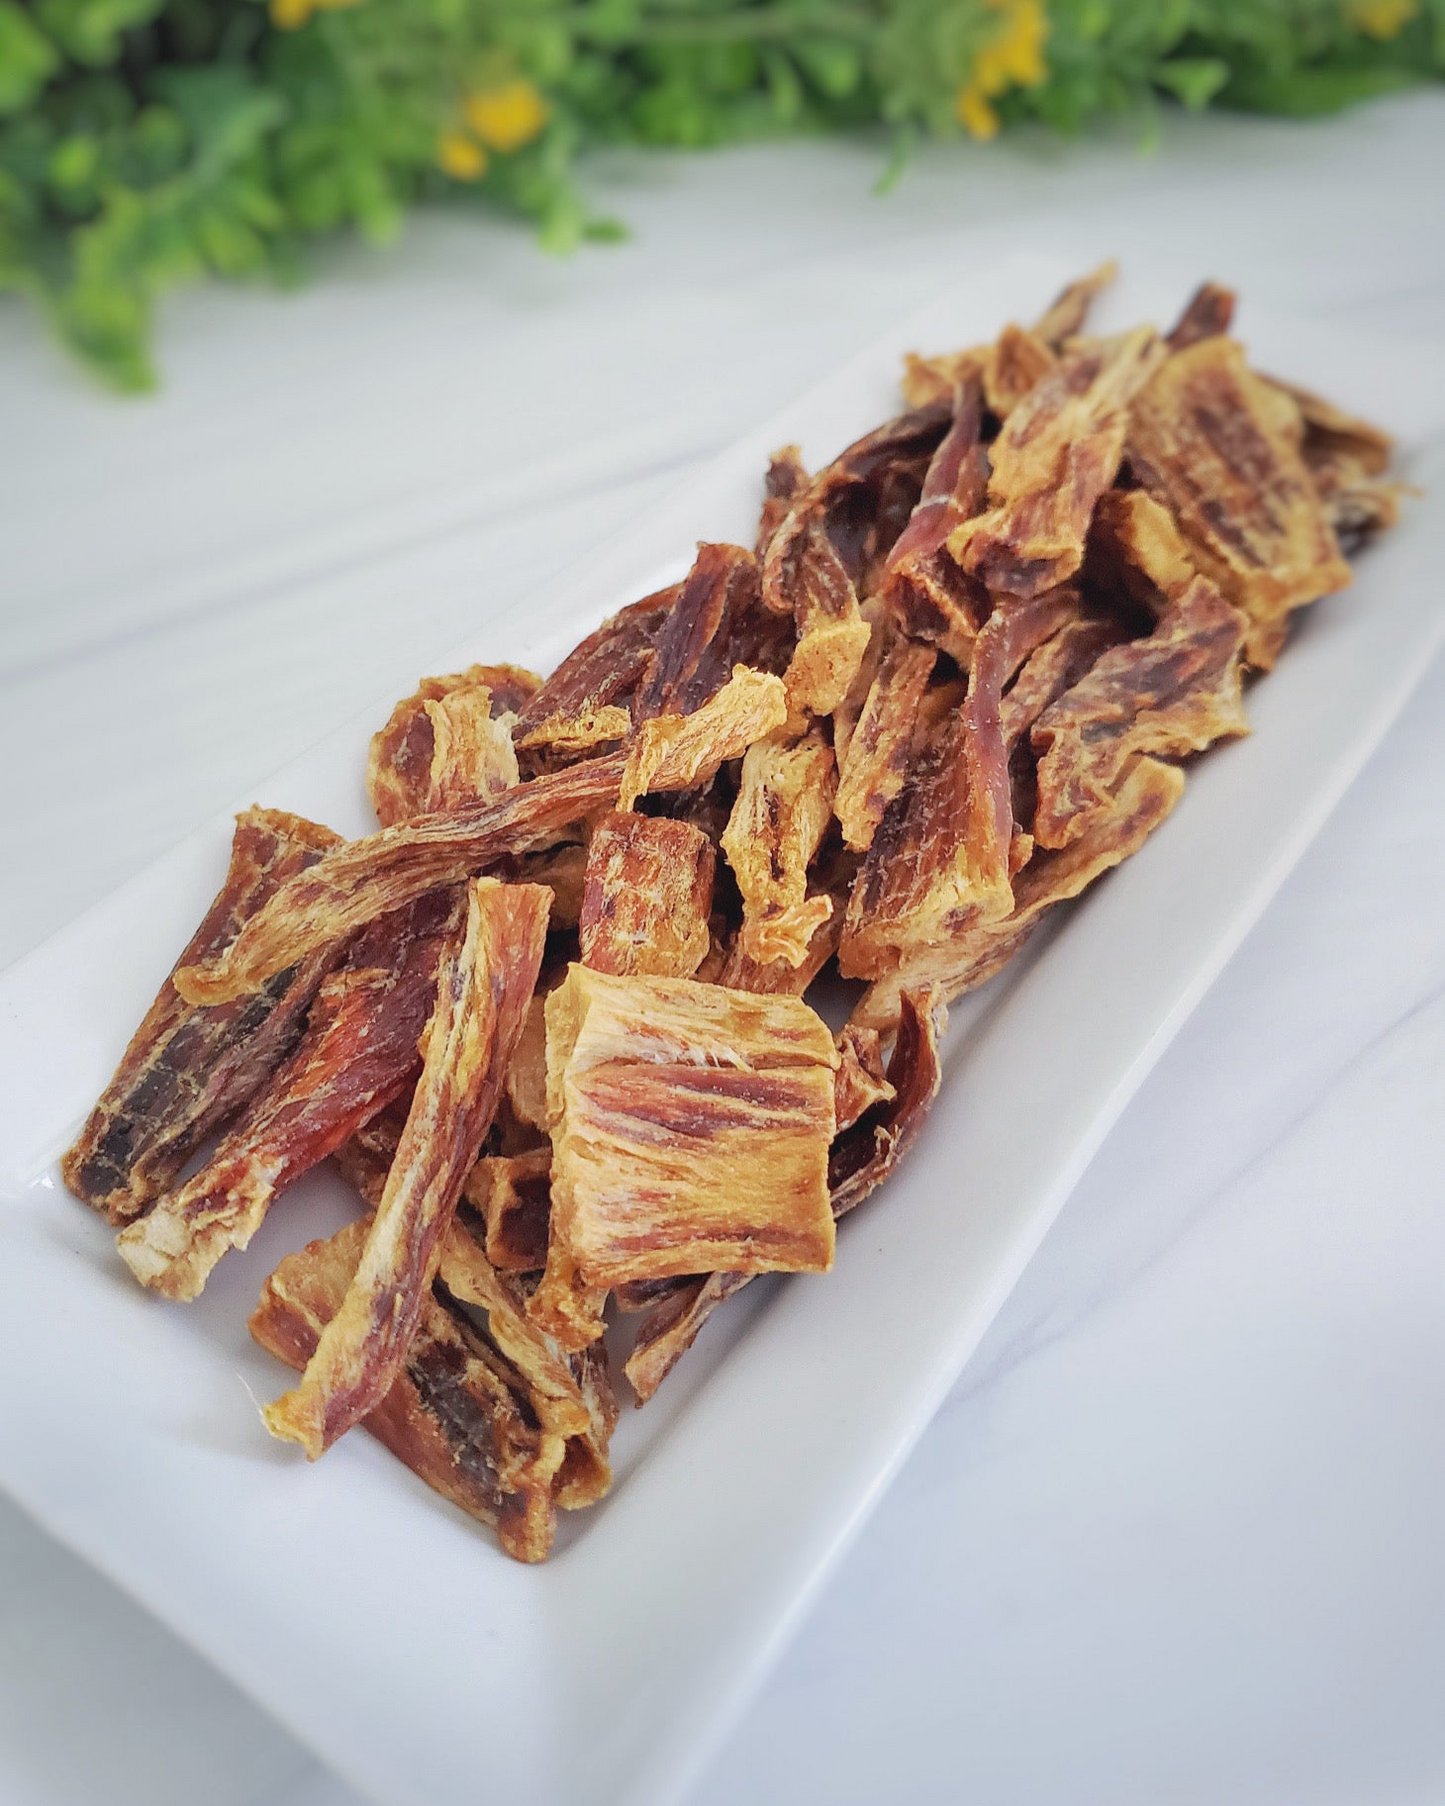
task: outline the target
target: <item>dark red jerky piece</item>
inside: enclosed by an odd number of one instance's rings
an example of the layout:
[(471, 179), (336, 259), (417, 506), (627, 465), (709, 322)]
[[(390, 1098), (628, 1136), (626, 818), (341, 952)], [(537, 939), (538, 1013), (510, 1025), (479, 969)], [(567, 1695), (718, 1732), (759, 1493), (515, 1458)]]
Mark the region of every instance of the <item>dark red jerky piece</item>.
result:
[[(205, 1008), (186, 1004), (168, 977), (132, 1039), (112, 1079), (61, 1165), (67, 1187), (117, 1226), (133, 1219), (167, 1188), (198, 1148), (229, 1124), (285, 1058), (301, 1032), (312, 997), (339, 950), (319, 950), (275, 973), (252, 994)], [(226, 881), (173, 969), (219, 956), (285, 881), (315, 863), (340, 837), (303, 819), (274, 811), (250, 810), (238, 818)]]
[(765, 479), (765, 492), (755, 544), (756, 555), (762, 560), (774, 532), (786, 517), (795, 499), (808, 486), (809, 478), (797, 447), (790, 444), (772, 455)]
[(904, 991), (900, 996), (901, 1011), (896, 1039), (886, 1071), (896, 1095), (865, 1113), (854, 1126), (834, 1142), (829, 1161), (829, 1184), (835, 1217), (841, 1217), (864, 1200), (892, 1172), (917, 1139), (941, 1081), (934, 994), (930, 991)]
[(635, 700), (634, 723), (666, 714), (690, 715), (716, 693), (730, 676), (734, 664), (748, 662), (741, 650), (758, 635), (759, 569), (755, 554), (742, 546), (704, 542), (675, 603), (658, 633), (654, 663)]
[(982, 442), (982, 388), (976, 375), (960, 384), (956, 392), (952, 422), (928, 466), (916, 507), (888, 555), (883, 582), (883, 597), (904, 631), (917, 639), (942, 640), (961, 632), (965, 640), (975, 633), (988, 613), (988, 597), (982, 586), (964, 573), (945, 548), (951, 530), (983, 509), (988, 481), (988, 458)]
[(1206, 282), (1196, 290), (1165, 341), (1173, 351), (1182, 350), (1204, 339), (1227, 333), (1232, 323), (1236, 302), (1235, 292), (1212, 282)]
[(629, 706), (651, 664), (657, 636), (682, 590), (678, 583), (620, 610), (569, 654), (520, 711), (513, 736), (519, 740), (553, 716), (568, 717), (609, 705)]

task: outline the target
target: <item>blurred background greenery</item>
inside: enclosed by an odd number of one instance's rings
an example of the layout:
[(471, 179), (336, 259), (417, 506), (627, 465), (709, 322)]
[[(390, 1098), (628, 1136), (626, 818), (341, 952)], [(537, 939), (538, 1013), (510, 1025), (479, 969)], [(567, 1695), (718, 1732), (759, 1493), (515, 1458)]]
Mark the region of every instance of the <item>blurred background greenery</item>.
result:
[(578, 153), (608, 143), (701, 147), (785, 133), (886, 129), (892, 150), (879, 158), (882, 180), (899, 171), (921, 135), (984, 139), (1026, 118), (1072, 133), (1100, 114), (1135, 114), (1148, 132), (1167, 104), (1314, 114), (1445, 73), (1445, 0), (0, 0), (0, 285), (29, 295), (65, 342), (117, 388), (152, 384), (151, 310), (166, 285), (202, 274), (295, 281), (307, 239), (346, 227), (385, 240), (415, 203), (449, 193), (532, 218), (549, 249), (619, 235), (620, 226), (590, 214), (576, 180)]

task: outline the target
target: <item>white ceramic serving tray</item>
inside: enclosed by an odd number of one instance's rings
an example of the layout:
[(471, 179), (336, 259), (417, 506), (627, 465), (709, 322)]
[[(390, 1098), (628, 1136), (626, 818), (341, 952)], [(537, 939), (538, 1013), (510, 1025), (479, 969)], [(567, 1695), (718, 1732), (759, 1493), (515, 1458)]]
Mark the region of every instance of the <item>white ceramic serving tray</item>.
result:
[[(349, 1437), (315, 1468), (265, 1434), (255, 1404), (284, 1388), (286, 1374), (248, 1341), (244, 1319), (279, 1254), (343, 1219), (338, 1182), (315, 1174), (279, 1205), (247, 1254), (229, 1256), (196, 1306), (172, 1306), (138, 1291), (115, 1257), (108, 1231), (62, 1190), (52, 1167), (220, 879), (231, 826), (221, 818), (0, 979), (0, 1480), (22, 1505), (211, 1659), (365, 1793), (388, 1806), (441, 1806), (484, 1797), (542, 1806), (655, 1806), (675, 1799), (770, 1663), (969, 1356), (1104, 1134), (1384, 731), (1441, 638), (1445, 393), (1421, 356), (1255, 315), (1246, 303), (1239, 326), (1259, 366), (1317, 388), (1400, 432), (1406, 469), (1427, 491), (1398, 533), (1363, 557), (1354, 589), (1314, 609), (1275, 674), (1249, 697), (1254, 737), (1209, 754), (1165, 828), (990, 988), (954, 1011), (943, 1096), (903, 1172), (843, 1227), (833, 1274), (757, 1285), (717, 1317), (648, 1410), (623, 1416), (613, 1495), (583, 1518), (564, 1518), (558, 1553), (543, 1569), (520, 1568), (363, 1434)], [(901, 351), (967, 343), (1039, 311), (1071, 271), (1028, 258), (1001, 265), (915, 317), (706, 469), (553, 592), (526, 609), (486, 618), (440, 670), (480, 657), (547, 665), (610, 610), (684, 568), (697, 537), (750, 539), (766, 452), (793, 438), (815, 464), (894, 410)], [(364, 745), (390, 698), (247, 796), (362, 832)], [(1173, 316), (1183, 289), (1126, 280), (1099, 308), (1101, 324)], [(137, 1700), (164, 1736), (166, 1702)]]

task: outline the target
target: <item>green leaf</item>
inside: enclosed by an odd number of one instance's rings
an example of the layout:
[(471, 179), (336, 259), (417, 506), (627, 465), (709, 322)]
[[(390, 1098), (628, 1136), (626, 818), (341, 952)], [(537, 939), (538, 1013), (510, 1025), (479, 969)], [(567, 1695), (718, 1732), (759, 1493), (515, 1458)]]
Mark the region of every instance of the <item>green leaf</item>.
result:
[(0, 0), (0, 116), (14, 113), (41, 92), (60, 66), (61, 58), (53, 43), (40, 31), (15, 0)]
[(1191, 110), (1203, 110), (1223, 88), (1230, 77), (1229, 65), (1220, 57), (1175, 57), (1156, 64), (1152, 71), (1152, 81), (1173, 95)]

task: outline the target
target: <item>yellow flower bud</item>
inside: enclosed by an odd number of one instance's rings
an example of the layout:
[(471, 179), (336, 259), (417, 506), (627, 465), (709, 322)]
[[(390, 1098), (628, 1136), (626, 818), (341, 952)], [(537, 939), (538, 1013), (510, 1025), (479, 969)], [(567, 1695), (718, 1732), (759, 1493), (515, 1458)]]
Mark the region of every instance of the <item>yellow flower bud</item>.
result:
[(547, 101), (530, 81), (519, 78), (495, 87), (474, 92), (466, 98), (464, 110), (468, 123), (483, 143), (500, 152), (511, 152), (536, 139), (548, 123), (550, 111)]
[(1350, 0), (1347, 11), (1350, 22), (1365, 34), (1382, 41), (1394, 38), (1418, 12), (1417, 0)]
[(440, 136), (436, 149), (436, 161), (439, 168), (452, 179), (463, 182), (473, 182), (480, 179), (487, 169), (489, 159), (486, 150), (473, 139), (461, 131), (449, 131)]
[(314, 9), (314, 0), (270, 0), (269, 12), (272, 22), (281, 30), (297, 30), (308, 22)]
[(988, 140), (995, 136), (999, 128), (999, 116), (984, 93), (972, 82), (959, 89), (955, 98), (955, 111), (962, 125), (977, 140)]

